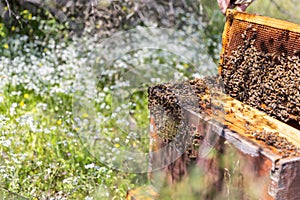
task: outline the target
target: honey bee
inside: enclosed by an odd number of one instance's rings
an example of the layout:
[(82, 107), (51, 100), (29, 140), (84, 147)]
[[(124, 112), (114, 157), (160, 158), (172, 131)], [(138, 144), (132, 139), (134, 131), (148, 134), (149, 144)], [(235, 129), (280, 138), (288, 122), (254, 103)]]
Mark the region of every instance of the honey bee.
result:
[[(244, 42), (229, 53), (223, 55), (225, 61), (222, 65), (222, 70), (221, 74), (224, 81), (225, 90), (230, 96), (264, 111), (273, 116), (285, 122), (291, 119), (291, 114), (298, 115), (300, 111), (299, 106), (294, 106), (296, 102), (300, 102), (300, 88), (297, 86), (300, 82), (300, 67), (296, 67), (300, 65), (300, 50), (293, 51), (293, 55), (289, 55), (284, 43), (276, 44), (274, 38), (271, 38), (266, 41), (260, 40), (260, 46), (258, 50), (255, 45), (258, 36), (256, 28), (252, 26), (247, 26), (247, 28), (242, 32), (240, 37)], [(269, 52), (268, 46), (270, 44), (275, 45), (279, 48), (273, 52)], [(285, 40), (290, 34), (285, 32), (280, 36)], [(260, 105), (266, 105), (266, 107), (260, 107)]]

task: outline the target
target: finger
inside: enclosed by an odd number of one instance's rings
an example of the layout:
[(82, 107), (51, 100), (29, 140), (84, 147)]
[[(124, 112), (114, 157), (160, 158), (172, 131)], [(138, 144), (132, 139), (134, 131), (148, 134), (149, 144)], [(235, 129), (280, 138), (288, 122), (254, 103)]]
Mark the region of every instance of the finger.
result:
[(239, 5), (237, 8), (237, 11), (245, 11), (246, 9), (249, 5), (250, 4), (241, 4), (243, 5)]
[(222, 13), (225, 14), (227, 9), (228, 8), (230, 4), (230, 0), (218, 0), (218, 4)]

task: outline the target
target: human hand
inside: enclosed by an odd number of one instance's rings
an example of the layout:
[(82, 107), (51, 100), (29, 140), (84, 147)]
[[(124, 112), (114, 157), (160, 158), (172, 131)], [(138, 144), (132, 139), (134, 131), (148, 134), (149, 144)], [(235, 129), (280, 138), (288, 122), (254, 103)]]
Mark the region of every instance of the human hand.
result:
[(218, 4), (222, 13), (225, 14), (227, 9), (232, 9), (236, 7), (237, 7), (238, 12), (239, 11), (245, 11), (246, 9), (254, 0), (218, 0)]

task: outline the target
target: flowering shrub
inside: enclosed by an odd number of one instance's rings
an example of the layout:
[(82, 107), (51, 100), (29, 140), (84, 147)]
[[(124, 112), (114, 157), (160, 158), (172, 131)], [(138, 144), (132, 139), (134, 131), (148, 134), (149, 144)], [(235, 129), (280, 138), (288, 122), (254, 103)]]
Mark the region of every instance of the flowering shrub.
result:
[[(54, 199), (75, 198), (81, 199), (95, 195), (99, 198), (120, 199), (124, 198), (127, 190), (137, 184), (144, 184), (146, 175), (140, 176), (125, 171), (119, 172), (115, 171), (114, 162), (119, 160), (118, 153), (127, 148), (132, 148), (139, 152), (148, 153), (148, 135), (147, 85), (174, 79), (180, 80), (197, 75), (196, 67), (177, 55), (159, 49), (155, 50), (143, 49), (126, 53), (108, 66), (103, 63), (101, 55), (103, 48), (96, 38), (88, 37), (75, 38), (70, 42), (59, 42), (50, 39), (48, 43), (41, 45), (39, 40), (30, 41), (27, 36), (20, 36), (16, 35), (11, 41), (2, 47), (3, 54), (0, 58), (0, 147), (1, 153), (0, 178), (3, 188), (26, 197), (43, 199), (50, 198)], [(116, 94), (128, 87), (128, 73), (136, 72), (141, 79), (128, 95), (129, 100), (118, 99)], [(76, 102), (84, 102), (89, 101), (93, 104), (94, 114), (86, 110), (80, 111), (81, 107), (76, 106)], [(89, 123), (88, 130), (95, 134), (93, 139), (86, 141), (85, 128), (87, 120), (94, 123)], [(85, 93), (90, 84), (96, 83), (95, 91), (90, 96)], [(93, 141), (98, 141), (98, 147), (89, 148)], [(130, 164), (120, 162), (122, 168), (131, 167)], [(96, 73), (97, 79), (88, 79)], [(43, 48), (42, 52), (38, 46)]]
[[(74, 117), (72, 107), (72, 95), (81, 88), (74, 88), (74, 83), (80, 68), (89, 65), (84, 55), (80, 55), (81, 52), (74, 48), (76, 41), (69, 43), (58, 43), (53, 40), (43, 46), (44, 51), (40, 52), (35, 48), (39, 45), (40, 40), (29, 41), (27, 36), (15, 36), (10, 43), (2, 47), (4, 53), (0, 58), (0, 107), (1, 111), (0, 120), (0, 149), (1, 153), (0, 174), (1, 186), (5, 189), (25, 197), (43, 199), (49, 198), (56, 199), (82, 199), (93, 194), (98, 186), (106, 190), (102, 195), (108, 198), (115, 196), (121, 199), (126, 194), (126, 190), (132, 186), (130, 178), (136, 176), (124, 173), (117, 173), (101, 163), (86, 151), (77, 133), (78, 128), (74, 124)], [(122, 180), (126, 176), (129, 180)]]
[[(172, 80), (181, 80), (213, 73), (217, 70), (207, 54), (207, 46), (217, 46), (211, 41), (203, 40), (204, 32), (192, 15), (183, 16), (183, 11), (180, 12), (183, 21), (181, 30), (166, 32), (157, 28), (160, 34), (153, 33), (156, 42), (161, 43), (172, 44), (169, 49), (159, 48), (148, 48), (154, 41), (146, 41), (145, 30), (141, 30), (125, 33), (118, 39), (112, 37), (101, 43), (97, 35), (91, 36), (88, 31), (80, 37), (69, 38), (64, 25), (59, 24), (53, 19), (41, 19), (27, 11), (21, 11), (22, 17), (30, 22), (30, 26), (20, 30), (13, 26), (8, 30), (0, 23), (0, 35), (3, 41), (0, 47), (0, 137), (0, 179), (2, 196), (17, 195), (33, 199), (124, 199), (127, 189), (146, 183), (147, 157), (137, 161), (133, 154), (147, 155), (149, 140), (148, 136), (149, 118), (147, 107), (147, 86)], [(134, 172), (142, 172), (138, 176)], [(124, 154), (130, 150), (132, 153)], [(172, 51), (178, 48), (178, 52)]]

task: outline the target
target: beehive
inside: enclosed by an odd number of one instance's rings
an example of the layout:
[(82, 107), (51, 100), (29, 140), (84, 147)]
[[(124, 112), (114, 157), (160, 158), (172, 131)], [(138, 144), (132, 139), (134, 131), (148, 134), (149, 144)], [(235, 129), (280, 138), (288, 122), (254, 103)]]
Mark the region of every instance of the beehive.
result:
[[(164, 172), (165, 178), (170, 185), (179, 181), (184, 177), (189, 175), (189, 167), (195, 165), (200, 166), (211, 179), (208, 187), (218, 187), (217, 191), (221, 193), (225, 192), (225, 186), (224, 173), (226, 172), (238, 182), (243, 182), (243, 187), (233, 185), (232, 187), (240, 195), (237, 199), (290, 199), (286, 195), (296, 194), (299, 188), (297, 176), (300, 167), (298, 147), (300, 143), (300, 132), (296, 129), (267, 115), (267, 114), (245, 104), (225, 94), (217, 97), (221, 101), (211, 100), (209, 92), (205, 92), (197, 95), (199, 103), (199, 107), (184, 106), (178, 106), (179, 98), (175, 101), (169, 101), (169, 99), (174, 99), (176, 95), (184, 93), (184, 91), (178, 91), (164, 95), (156, 95), (162, 92), (161, 87), (155, 86), (149, 93), (152, 129), (151, 133), (152, 149), (150, 170), (155, 170), (159, 169)], [(163, 128), (169, 123), (174, 123), (173, 119), (165, 122), (163, 118), (172, 119), (172, 113), (180, 113), (180, 116), (177, 120), (178, 128), (174, 125)], [(242, 177), (237, 177), (228, 170), (233, 163), (238, 163), (238, 170)], [(199, 156), (207, 146), (210, 150), (216, 153), (212, 156)], [(154, 99), (159, 102), (163, 102), (164, 110), (159, 106), (157, 107), (151, 103)], [(222, 156), (224, 158), (220, 160), (228, 159), (228, 163), (219, 161)], [(150, 177), (155, 177), (155, 173), (150, 173)], [(170, 89), (174, 87), (169, 84), (167, 84)], [(156, 109), (162, 111), (158, 115)], [(222, 109), (213, 109), (218, 107), (222, 107)], [(256, 195), (252, 194), (254, 189)], [(192, 95), (197, 93), (195, 90)], [(199, 152), (199, 148), (203, 149)], [(259, 184), (259, 188), (255, 187)]]
[(219, 72), (223, 79), (226, 92), (235, 98), (243, 102), (260, 109), (275, 117), (299, 128), (300, 117), (300, 26), (289, 22), (260, 16), (237, 12), (229, 10), (227, 14), (227, 19), (223, 34), (222, 49)]
[[(149, 88), (149, 106), (151, 117), (151, 153), (149, 171), (149, 176), (155, 186), (155, 174), (164, 175), (164, 179), (171, 185), (189, 176), (189, 166), (198, 166), (204, 172), (206, 188), (205, 195), (198, 198), (205, 199), (216, 199), (221, 196), (225, 199), (286, 199), (291, 200), (300, 198), (300, 161), (299, 150), (300, 144), (299, 117), (299, 110), (292, 108), (300, 106), (300, 98), (296, 96), (299, 92), (300, 83), (296, 82), (291, 86), (297, 92), (290, 94), (297, 97), (291, 98), (287, 97), (277, 102), (275, 107), (267, 103), (276, 97), (266, 98), (259, 94), (254, 98), (241, 90), (251, 90), (251, 82), (246, 82), (249, 78), (241, 76), (245, 82), (238, 80), (240, 84), (247, 84), (235, 91), (230, 80), (224, 80), (225, 91), (228, 95), (224, 94), (220, 87), (219, 77), (215, 79), (217, 84), (211, 84), (211, 79), (197, 80), (181, 83), (168, 83)], [(266, 74), (276, 68), (276, 61), (282, 59), (295, 65), (291, 68), (280, 65), (286, 71), (291, 71), (295, 78), (300, 78), (298, 74), (300, 50), (300, 26), (288, 22), (250, 14), (228, 10), (223, 36), (219, 73), (224, 79), (234, 78), (234, 73), (227, 75), (228, 71), (238, 72), (244, 75), (251, 74), (251, 69), (246, 70), (252, 63), (248, 60), (237, 56), (245, 57), (248, 51), (259, 58), (270, 57), (277, 57), (274, 61), (270, 59), (255, 68), (259, 73), (264, 72)], [(266, 95), (289, 95), (279, 90), (280, 85), (272, 86), (266, 89)], [(241, 60), (236, 63), (231, 60)], [(232, 184), (229, 190), (228, 183)], [(263, 71), (258, 68), (263, 67)], [(239, 69), (243, 67), (243, 71)], [(261, 81), (265, 84), (269, 83)]]

